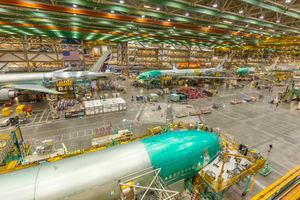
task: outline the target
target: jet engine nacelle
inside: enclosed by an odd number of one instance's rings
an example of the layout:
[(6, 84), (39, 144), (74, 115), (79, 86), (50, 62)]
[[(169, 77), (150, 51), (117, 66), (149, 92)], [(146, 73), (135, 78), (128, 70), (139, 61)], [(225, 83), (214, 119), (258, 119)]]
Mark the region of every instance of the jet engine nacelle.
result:
[(4, 89), (0, 89), (0, 100), (10, 100), (10, 99), (15, 97), (16, 96), (16, 92), (14, 90), (3, 88)]

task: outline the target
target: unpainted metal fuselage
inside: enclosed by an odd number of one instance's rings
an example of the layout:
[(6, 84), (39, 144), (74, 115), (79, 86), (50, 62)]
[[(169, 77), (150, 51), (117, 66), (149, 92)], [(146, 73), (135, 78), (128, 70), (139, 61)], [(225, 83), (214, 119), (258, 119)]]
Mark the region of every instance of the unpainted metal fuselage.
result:
[(68, 78), (77, 79), (83, 78), (90, 79), (94, 79), (99, 77), (103, 77), (109, 73), (98, 72), (82, 71), (77, 71), (75, 72), (46, 72), (26, 73), (14, 73), (0, 74), (0, 83), (8, 83), (24, 82), (37, 81), (41, 81), (53, 79), (64, 79)]
[(192, 130), (186, 131), (176, 131), (163, 134), (130, 143), (109, 148), (104, 150), (76, 156), (53, 162), (46, 162), (36, 166), (0, 175), (0, 199), (19, 200), (51, 200), (58, 199), (87, 200), (99, 199), (103, 200), (116, 199), (120, 199), (120, 188), (118, 185), (118, 180), (123, 177), (148, 168), (161, 169), (161, 178), (165, 180), (167, 184), (173, 183), (179, 180), (192, 177), (197, 174), (201, 168), (216, 158), (220, 151), (219, 139), (217, 135), (201, 131)]

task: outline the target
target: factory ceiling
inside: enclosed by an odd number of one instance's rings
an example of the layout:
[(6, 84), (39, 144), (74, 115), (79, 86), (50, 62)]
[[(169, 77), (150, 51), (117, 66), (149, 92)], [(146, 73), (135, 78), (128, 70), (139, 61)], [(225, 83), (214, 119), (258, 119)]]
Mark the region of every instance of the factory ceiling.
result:
[(221, 47), (234, 47), (238, 48), (242, 46), (257, 45), (263, 42), (274, 41), (269, 38), (297, 38), (293, 42), (299, 44), (300, 26), (300, 0), (213, 0), (115, 0), (111, 1), (99, 0), (42, 0), (36, 1), (14, 0), (0, 0), (0, 34), (36, 35), (75, 38), (87, 40), (106, 40), (116, 42), (138, 41), (156, 43), (164, 42), (172, 44), (197, 45), (216, 48)]

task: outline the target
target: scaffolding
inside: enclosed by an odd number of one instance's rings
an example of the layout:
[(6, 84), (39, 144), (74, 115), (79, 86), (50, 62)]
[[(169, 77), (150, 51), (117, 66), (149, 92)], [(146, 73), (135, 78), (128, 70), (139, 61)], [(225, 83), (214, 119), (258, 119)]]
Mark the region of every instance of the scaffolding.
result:
[[(216, 58), (222, 58), (225, 54), (230, 53), (231, 57), (230, 65), (241, 65), (245, 64), (249, 65), (268, 66), (272, 64), (272, 60), (279, 55), (269, 50), (251, 48), (245, 49), (213, 49), (195, 45), (181, 45), (161, 43), (151, 43), (134, 41), (128, 42), (88, 41), (76, 39), (69, 40), (60, 38), (54, 38), (43, 36), (29, 36), (7, 35), (0, 35), (0, 70), (15, 71), (51, 71), (65, 67), (70, 65), (77, 69), (87, 69), (96, 62), (105, 49), (112, 49), (112, 59), (108, 64), (113, 65), (122, 66), (128, 68), (134, 67), (139, 69), (148, 68), (146, 69), (170, 68), (176, 63), (179, 68), (205, 68), (215, 66), (220, 60)], [(300, 58), (300, 54), (293, 55), (285, 54), (279, 56), (279, 63), (299, 63)], [(66, 61), (63, 53), (67, 51), (76, 51), (81, 59), (77, 61)], [(297, 52), (298, 47), (293, 51)]]
[(56, 39), (48, 37), (19, 36), (11, 35), (7, 35), (5, 36), (0, 36), (0, 61), (1, 59), (0, 69), (3, 70), (4, 69), (8, 71), (38, 71), (42, 70), (45, 71), (59, 69), (64, 67), (61, 43), (62, 39)]
[(160, 177), (160, 169), (155, 169), (150, 168), (122, 177), (119, 181), (120, 195), (120, 199), (125, 200), (135, 200), (133, 199), (142, 200), (154, 199), (159, 200), (175, 200), (179, 193), (176, 191), (170, 190)]
[(57, 103), (57, 95), (49, 94), (48, 93), (47, 98), (50, 110), (50, 112), (52, 119), (58, 119), (59, 117), (59, 115), (56, 107)]
[(237, 143), (222, 133), (221, 137), (222, 143), (222, 151), (217, 158), (207, 165), (200, 171), (198, 175), (194, 177), (193, 183), (194, 187), (192, 190), (192, 192), (197, 194), (197, 198), (204, 199), (208, 197), (218, 200), (223, 200), (225, 194), (228, 190), (232, 186), (241, 182), (244, 182), (244, 189), (242, 195), (244, 196), (252, 191), (254, 184), (255, 178), (260, 169), (264, 166), (265, 160), (259, 153), (243, 145)]
[(9, 133), (0, 135), (0, 164), (4, 167), (0, 167), (0, 174), (4, 173), (14, 168), (23, 162), (25, 157), (29, 155), (31, 150), (31, 146), (27, 143), (24, 141), (23, 136), (21, 130), (19, 126), (16, 127), (16, 128)]

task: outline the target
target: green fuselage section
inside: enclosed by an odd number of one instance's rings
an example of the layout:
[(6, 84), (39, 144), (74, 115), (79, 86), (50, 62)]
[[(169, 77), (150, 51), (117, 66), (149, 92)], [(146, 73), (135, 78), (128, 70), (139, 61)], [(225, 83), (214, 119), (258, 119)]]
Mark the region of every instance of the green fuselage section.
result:
[(197, 174), (200, 169), (212, 161), (218, 155), (221, 150), (218, 136), (216, 134), (202, 131), (194, 130), (186, 130), (184, 131), (174, 131), (159, 135), (149, 138), (143, 139), (141, 142), (144, 144), (150, 158), (152, 166), (156, 168), (160, 168), (161, 170), (160, 174), (164, 181), (168, 183), (173, 183), (179, 180), (190, 178)]

